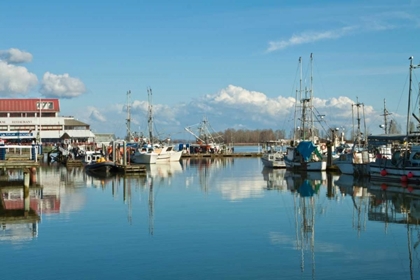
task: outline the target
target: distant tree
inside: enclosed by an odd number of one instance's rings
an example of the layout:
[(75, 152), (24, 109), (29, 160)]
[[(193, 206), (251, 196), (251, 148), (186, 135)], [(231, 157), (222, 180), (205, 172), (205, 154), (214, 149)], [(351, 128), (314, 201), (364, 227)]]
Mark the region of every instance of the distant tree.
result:
[(391, 120), (389, 124), (388, 133), (391, 134), (400, 134), (401, 132), (401, 128), (399, 124), (394, 120)]

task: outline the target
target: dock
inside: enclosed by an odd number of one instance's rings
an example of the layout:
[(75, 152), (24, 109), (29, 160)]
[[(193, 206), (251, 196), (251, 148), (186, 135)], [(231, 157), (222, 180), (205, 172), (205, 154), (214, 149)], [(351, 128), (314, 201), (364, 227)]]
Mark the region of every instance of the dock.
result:
[(30, 169), (34, 167), (36, 168), (39, 167), (39, 162), (36, 162), (32, 160), (22, 159), (17, 160), (9, 158), (10, 159), (4, 160), (0, 160), (0, 168), (11, 169)]
[(65, 165), (68, 167), (83, 167), (83, 163), (82, 160), (78, 159), (67, 159)]
[(219, 153), (200, 153), (186, 154), (188, 153), (182, 154), (181, 159), (186, 158), (219, 158), (246, 157), (261, 157), (262, 155), (262, 153), (254, 152), (245, 152), (241, 153), (225, 153), (227, 154)]
[(147, 173), (145, 165), (127, 165), (117, 164), (117, 169), (119, 173), (126, 174), (145, 174)]

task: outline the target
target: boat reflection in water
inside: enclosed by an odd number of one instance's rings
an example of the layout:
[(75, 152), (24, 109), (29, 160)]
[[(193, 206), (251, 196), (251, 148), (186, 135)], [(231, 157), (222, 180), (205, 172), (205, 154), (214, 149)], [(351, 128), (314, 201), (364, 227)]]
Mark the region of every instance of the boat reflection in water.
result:
[[(403, 224), (407, 229), (407, 235), (402, 238), (407, 240), (408, 256), (407, 263), (409, 267), (410, 279), (415, 279), (413, 270), (419, 266), (419, 259), (413, 256), (419, 255), (420, 235), (420, 186), (401, 184), (376, 184), (371, 182), (366, 178), (357, 179), (350, 175), (331, 176), (320, 172), (308, 174), (304, 173), (292, 173), (286, 172), (285, 177), (288, 188), (294, 195), (294, 213), (296, 233), (296, 250), (300, 251), (302, 274), (308, 265), (311, 264), (311, 274), (315, 276), (315, 255), (316, 249), (315, 234), (316, 218), (326, 211), (322, 207), (320, 194), (323, 187), (332, 188), (331, 193), (337, 193), (330, 197), (338, 201), (344, 196), (351, 196), (353, 204), (352, 226), (357, 232), (359, 237), (362, 232), (366, 231), (367, 223), (378, 222), (384, 223), (385, 232), (392, 231), (399, 231), (398, 226)], [(390, 224), (394, 224), (391, 230)]]
[[(287, 187), (293, 194), (294, 218), (296, 233), (295, 250), (299, 251), (301, 260), (300, 267), (302, 273), (306, 270), (305, 265), (309, 263), (311, 266), (312, 279), (315, 275), (315, 219), (317, 215), (325, 213), (319, 201), (321, 196), (319, 196), (321, 187), (326, 187), (327, 181), (327, 176), (326, 172), (307, 172), (299, 173), (288, 171), (286, 171), (285, 176)], [(305, 253), (310, 252), (309, 256)]]
[(287, 191), (287, 185), (286, 181), (284, 177), (286, 172), (286, 169), (273, 168), (268, 167), (264, 167), (262, 171), (264, 182), (265, 180), (267, 184), (266, 189), (268, 190), (272, 190)]
[(359, 237), (361, 232), (366, 230), (366, 226), (368, 218), (368, 210), (369, 206), (370, 194), (367, 187), (368, 186), (368, 182), (367, 178), (359, 177), (354, 177), (353, 175), (341, 174), (338, 179), (333, 182), (339, 189), (342, 196), (350, 196), (352, 200), (353, 204), (352, 213), (353, 211), (352, 220), (352, 227), (357, 230)]
[(148, 177), (152, 177), (158, 180), (164, 180), (170, 178), (175, 175), (175, 174), (180, 173), (183, 171), (183, 167), (181, 163), (179, 162), (161, 162), (163, 163), (158, 163), (151, 165), (146, 165), (146, 172)]
[[(419, 266), (419, 261), (418, 257), (413, 257), (419, 255), (420, 234), (420, 230), (419, 226), (420, 222), (420, 186), (403, 183), (374, 183), (370, 182), (368, 189), (371, 195), (371, 200), (369, 210), (369, 221), (378, 221), (384, 223), (384, 228), (386, 232), (388, 232), (390, 224), (400, 224), (406, 226), (407, 230), (407, 236), (408, 258), (410, 274), (410, 279), (419, 279), (414, 276), (413, 269)], [(413, 264), (416, 260), (416, 265)]]

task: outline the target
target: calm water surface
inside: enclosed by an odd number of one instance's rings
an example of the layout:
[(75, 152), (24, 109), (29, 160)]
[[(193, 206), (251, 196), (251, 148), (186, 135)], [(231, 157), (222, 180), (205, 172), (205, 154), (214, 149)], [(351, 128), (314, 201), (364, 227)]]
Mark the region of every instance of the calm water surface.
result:
[[(2, 279), (410, 279), (420, 279), (419, 229), (417, 225), (420, 191), (407, 186), (375, 185), (368, 182), (355, 181), (352, 177), (317, 173), (303, 175), (263, 168), (259, 158), (229, 158), (231, 159), (199, 160), (190, 159), (174, 164), (158, 164), (150, 167), (146, 176), (95, 178), (86, 175), (82, 169), (56, 166), (43, 166), (38, 169), (37, 180), (44, 188), (30, 191), (30, 206), (41, 219), (38, 223), (10, 216), (9, 209), (23, 208), (22, 190), (2, 189), (3, 209), (1, 218), (0, 244)], [(9, 172), (9, 180), (17, 179), (22, 175), (18, 172)]]

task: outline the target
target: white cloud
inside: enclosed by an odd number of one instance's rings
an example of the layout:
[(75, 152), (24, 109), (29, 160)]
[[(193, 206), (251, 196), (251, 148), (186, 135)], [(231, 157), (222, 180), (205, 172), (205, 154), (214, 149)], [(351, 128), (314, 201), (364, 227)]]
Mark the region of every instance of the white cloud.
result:
[(13, 65), (0, 60), (0, 94), (5, 95), (11, 95), (24, 94), (30, 91), (33, 87), (37, 85), (38, 80), (35, 74), (29, 72), (25, 67)]
[(43, 77), (41, 86), (40, 91), (44, 96), (49, 97), (67, 98), (71, 98), (79, 96), (85, 92), (86, 92), (85, 86), (81, 80), (77, 78), (71, 77), (66, 73), (62, 75), (58, 75), (48, 72), (46, 72)]
[(299, 35), (294, 35), (290, 38), (286, 40), (277, 41), (273, 41), (269, 42), (269, 46), (266, 52), (271, 52), (284, 49), (295, 45), (299, 45), (303, 44), (310, 43), (322, 40), (333, 39), (339, 38), (347, 34), (356, 29), (356, 26), (348, 26), (339, 29), (320, 32), (309, 32), (303, 33)]
[[(208, 120), (211, 126), (216, 131), (223, 131), (229, 128), (249, 130), (262, 129), (284, 130), (288, 136), (294, 125), (294, 114), (295, 98), (279, 96), (272, 98), (259, 91), (251, 91), (241, 87), (230, 85), (213, 94), (208, 94), (194, 100), (188, 104), (175, 104), (170, 106), (159, 104), (153, 104), (153, 118), (155, 126), (154, 134), (163, 137), (169, 136), (174, 139), (188, 139), (189, 135), (184, 128), (200, 123), (204, 115)], [(318, 113), (325, 116), (322, 129), (320, 123), (316, 123), (317, 128), (326, 133), (333, 127), (341, 127), (350, 132), (353, 124), (352, 106), (356, 101), (344, 96), (327, 99), (314, 98), (313, 104)], [(121, 103), (106, 107), (95, 108), (90, 107), (86, 110), (81, 109), (80, 116), (85, 116), (96, 132), (114, 132), (117, 136), (124, 137), (126, 133), (126, 104)], [(148, 101), (134, 100), (131, 107), (131, 132), (147, 133)], [(368, 128), (377, 129), (376, 133), (382, 133), (378, 127), (382, 120), (379, 112), (375, 111), (373, 107), (365, 105), (364, 112)], [(108, 126), (102, 125), (105, 120)]]
[(23, 63), (32, 61), (33, 56), (29, 52), (18, 50), (20, 49), (13, 48), (8, 49), (10, 50), (0, 50), (0, 58), (5, 61), (9, 63)]
[(97, 108), (93, 107), (88, 107), (88, 111), (90, 111), (90, 113), (89, 118), (94, 121), (105, 122), (106, 122), (107, 119), (106, 118)]
[(260, 115), (264, 118), (268, 117), (272, 118), (281, 115), (287, 114), (294, 105), (295, 98), (285, 98), (281, 96), (274, 99), (270, 99), (263, 93), (256, 91), (250, 91), (238, 86), (230, 85), (213, 95), (205, 95), (203, 102), (201, 103), (207, 105), (207, 111), (214, 110), (215, 105), (220, 108), (226, 108), (226, 110), (239, 109), (251, 114), (258, 119)]
[(329, 30), (319, 31), (303, 32), (297, 35), (293, 35), (288, 39), (277, 41), (270, 41), (266, 52), (271, 52), (285, 49), (294, 46), (311, 43), (324, 40), (336, 39), (353, 33), (385, 31), (388, 30), (406, 28), (411, 28), (416, 29), (420, 27), (420, 21), (416, 15), (413, 15), (407, 12), (399, 11), (389, 11), (385, 12), (379, 12), (375, 14), (370, 14), (367, 16), (361, 16), (355, 24), (345, 26), (341, 28)]

